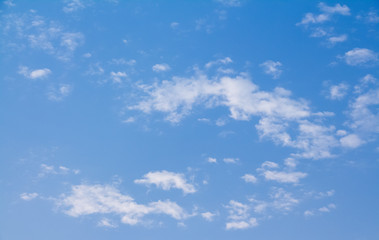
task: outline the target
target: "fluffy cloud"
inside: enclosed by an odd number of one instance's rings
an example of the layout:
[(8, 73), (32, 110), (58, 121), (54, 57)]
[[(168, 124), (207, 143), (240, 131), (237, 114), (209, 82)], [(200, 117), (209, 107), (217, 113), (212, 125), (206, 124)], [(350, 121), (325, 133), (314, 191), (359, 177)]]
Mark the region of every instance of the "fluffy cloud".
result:
[(279, 78), (282, 72), (283, 71), (279, 68), (283, 65), (279, 61), (275, 61), (269, 60), (259, 65), (263, 68), (263, 69), (265, 73), (272, 76), (272, 78), (276, 79)]
[(333, 43), (333, 45), (337, 43), (344, 42), (347, 40), (347, 35), (345, 34), (343, 34), (339, 36), (333, 36), (328, 38), (328, 40), (332, 45)]
[(206, 220), (212, 222), (210, 221), (214, 221), (213, 220), (216, 215), (215, 213), (207, 212), (203, 212), (205, 213), (201, 213), (201, 216)]
[(356, 148), (363, 144), (364, 144), (364, 140), (363, 142), (356, 134), (350, 134), (346, 136), (345, 136), (340, 139), (341, 146), (349, 148)]
[(210, 163), (217, 163), (217, 159), (215, 158), (210, 157), (206, 160)]
[(369, 49), (363, 48), (355, 48), (351, 50), (347, 52), (346, 52), (342, 58), (343, 59), (345, 60), (346, 64), (353, 66), (359, 66), (363, 65), (372, 64), (378, 62), (378, 54), (373, 51)]
[(66, 13), (69, 13), (80, 10), (81, 9), (85, 8), (85, 5), (79, 0), (67, 0), (65, 1), (66, 5), (67, 6), (63, 7), (63, 11)]
[(113, 70), (110, 74), (111, 78), (114, 84), (115, 83), (121, 83), (123, 78), (126, 78), (127, 76), (128, 75), (124, 72), (113, 72)]
[[(120, 216), (122, 224), (123, 223), (131, 225), (135, 225), (143, 222), (143, 217), (152, 214), (165, 214), (177, 220), (183, 220), (190, 216), (178, 205), (170, 200), (151, 202), (145, 205), (136, 203), (132, 197), (123, 194), (113, 186), (107, 185), (89, 185), (83, 184), (72, 186), (70, 195), (62, 195), (58, 200), (57, 198), (56, 203), (65, 214), (74, 217), (78, 217), (86, 215), (96, 215), (112, 214)], [(107, 225), (107, 223), (103, 221), (103, 225)]]
[(65, 98), (71, 94), (73, 88), (72, 85), (68, 84), (60, 84), (57, 86), (51, 86), (47, 94), (49, 100), (58, 102), (63, 100)]
[(22, 200), (29, 201), (36, 198), (36, 196), (37, 198), (39, 194), (37, 193), (24, 193), (20, 194), (20, 197)]
[(164, 72), (170, 70), (170, 66), (168, 64), (164, 63), (162, 64), (155, 64), (152, 68), (153, 71), (156, 72)]
[(205, 68), (208, 68), (206, 69), (213, 67), (215, 65), (225, 65), (233, 62), (231, 58), (227, 57), (226, 57), (222, 59), (220, 59), (213, 61), (208, 62), (205, 66)]
[(144, 175), (142, 179), (138, 179), (134, 181), (135, 183), (140, 184), (150, 185), (155, 184), (158, 188), (162, 188), (164, 190), (169, 190), (172, 188), (181, 189), (185, 195), (186, 194), (191, 193), (195, 193), (196, 191), (195, 187), (191, 184), (187, 183), (187, 180), (186, 180), (184, 175), (182, 174), (170, 172), (164, 170), (162, 171), (150, 172)]
[(31, 70), (28, 67), (24, 66), (20, 66), (19, 69), (18, 73), (22, 75), (27, 78), (34, 79), (42, 79), (46, 78), (52, 73), (50, 69), (46, 68), (41, 69)]
[(350, 10), (348, 6), (344, 5), (337, 4), (334, 6), (329, 6), (322, 2), (318, 4), (320, 5), (318, 6), (321, 11), (330, 14), (335, 14), (346, 15), (350, 15)]

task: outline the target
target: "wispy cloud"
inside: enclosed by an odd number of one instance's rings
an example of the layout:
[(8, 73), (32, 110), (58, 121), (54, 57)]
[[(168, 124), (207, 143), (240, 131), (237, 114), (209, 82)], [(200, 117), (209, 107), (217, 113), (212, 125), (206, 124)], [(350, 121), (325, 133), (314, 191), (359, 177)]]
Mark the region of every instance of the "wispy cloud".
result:
[(35, 199), (37, 197), (38, 197), (39, 194), (37, 193), (22, 193), (21, 195), (20, 193), (20, 197), (22, 200), (29, 201)]
[(282, 71), (280, 68), (282, 65), (283, 64), (278, 61), (277, 61), (268, 60), (263, 63), (259, 65), (263, 68), (263, 70), (266, 74), (271, 75), (273, 79), (278, 79), (282, 73)]
[(57, 86), (51, 86), (48, 91), (47, 95), (49, 100), (58, 102), (63, 100), (70, 95), (73, 89), (72, 85), (70, 84), (60, 84)]
[(168, 64), (164, 63), (160, 64), (155, 64), (152, 68), (153, 71), (156, 72), (164, 72), (170, 70), (170, 66)]

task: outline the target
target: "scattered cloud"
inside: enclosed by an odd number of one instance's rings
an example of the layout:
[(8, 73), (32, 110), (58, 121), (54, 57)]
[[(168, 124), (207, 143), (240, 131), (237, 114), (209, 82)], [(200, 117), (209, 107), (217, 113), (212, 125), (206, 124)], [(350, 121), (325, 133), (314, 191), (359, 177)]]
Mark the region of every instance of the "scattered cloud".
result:
[(9, 7), (15, 7), (16, 5), (13, 0), (7, 0), (3, 2), (3, 3)]
[(214, 220), (214, 218), (217, 214), (210, 212), (203, 212), (205, 213), (201, 213), (201, 216), (206, 220), (210, 222)]
[(77, 11), (86, 7), (85, 6), (80, 0), (65, 0), (66, 5), (63, 7), (63, 11), (66, 13), (69, 13)]
[(177, 29), (179, 27), (179, 23), (177, 22), (172, 22), (170, 25), (171, 28), (173, 29)]
[(229, 220), (226, 224), (226, 229), (229, 230), (235, 229), (236, 230), (241, 229), (245, 229), (258, 226), (258, 223), (256, 218), (250, 217), (249, 211), (250, 207), (237, 201), (231, 200), (227, 206), (225, 206), (228, 210), (229, 214), (228, 218)]
[(97, 226), (101, 227), (116, 228), (118, 227), (118, 225), (114, 223), (110, 220), (108, 218), (104, 218), (102, 219), (98, 222)]
[(113, 72), (113, 70), (110, 74), (111, 78), (113, 83), (122, 83), (122, 79), (123, 79), (127, 78), (127, 74), (124, 72)]
[(330, 204), (327, 206), (325, 206), (318, 209), (320, 212), (329, 212), (332, 210), (330, 209), (335, 209), (336, 207), (336, 205), (334, 204)]
[(350, 10), (348, 6), (347, 5), (343, 5), (337, 4), (334, 6), (329, 6), (322, 2), (318, 4), (318, 6), (321, 12), (320, 14), (306, 13), (301, 22), (297, 23), (297, 25), (304, 25), (306, 26), (310, 24), (317, 24), (325, 22), (331, 20), (332, 15), (338, 14), (346, 16), (350, 15)]
[(212, 157), (208, 157), (207, 161), (210, 163), (217, 163), (217, 159)]
[(359, 66), (373, 64), (378, 62), (378, 54), (373, 51), (369, 49), (363, 48), (355, 48), (345, 53), (343, 57), (341, 57), (346, 63), (347, 64), (353, 66)]
[(47, 95), (49, 100), (58, 102), (62, 100), (70, 95), (73, 89), (72, 85), (70, 84), (58, 84), (60, 85), (53, 87), (55, 86), (50, 87), (48, 92)]
[(268, 60), (261, 64), (260, 65), (263, 69), (266, 74), (271, 75), (273, 79), (278, 79), (280, 76), (282, 72), (282, 71), (280, 68), (282, 65), (283, 64), (278, 61), (277, 61)]
[(333, 36), (328, 38), (329, 43), (331, 43), (333, 45), (337, 43), (344, 42), (348, 39), (347, 35), (345, 34), (343, 34), (339, 36)]
[(265, 161), (267, 162), (262, 163), (260, 168), (257, 169), (257, 173), (258, 172), (267, 180), (276, 181), (280, 183), (292, 183), (296, 184), (299, 183), (299, 180), (306, 177), (307, 175), (306, 173), (293, 171), (296, 166), (296, 161), (292, 158), (288, 158), (284, 160), (285, 165), (289, 168), (287, 170), (283, 171), (271, 170), (279, 168), (279, 165), (273, 162)]
[(213, 61), (211, 61), (205, 64), (205, 68), (209, 69), (210, 68), (216, 65), (226, 65), (233, 62), (231, 58), (227, 57)]
[(48, 77), (52, 72), (50, 69), (46, 68), (41, 69), (31, 70), (28, 67), (24, 66), (20, 66), (19, 69), (18, 73), (22, 75), (27, 78), (32, 79), (43, 79)]
[(346, 95), (349, 88), (349, 86), (347, 84), (341, 83), (340, 84), (331, 86), (329, 92), (329, 98), (333, 100), (340, 100)]
[(20, 193), (20, 197), (22, 200), (29, 201), (35, 199), (37, 197), (38, 197), (39, 194), (37, 193), (22, 193), (21, 195)]
[(153, 71), (156, 72), (164, 72), (170, 70), (170, 66), (168, 64), (164, 63), (162, 64), (155, 64), (152, 68)]
[(75, 174), (79, 174), (80, 172), (80, 170), (76, 169), (71, 169), (67, 167), (63, 166), (60, 166), (56, 167), (52, 165), (42, 164), (40, 166), (40, 171), (38, 175), (40, 177), (44, 177), (44, 176), (52, 174), (53, 175), (64, 175), (72, 173)]
[(254, 175), (250, 174), (246, 174), (241, 177), (245, 182), (250, 183), (256, 183), (257, 181), (257, 179)]
[(355, 134), (350, 134), (346, 136), (345, 136), (340, 139), (340, 142), (342, 147), (352, 148), (356, 148), (365, 143), (364, 142), (364, 141), (359, 138), (360, 137)]
[[(177, 220), (184, 220), (190, 216), (178, 205), (170, 200), (151, 202), (145, 205), (136, 203), (133, 198), (127, 195), (122, 194), (118, 189), (113, 186), (107, 185), (90, 185), (84, 184), (72, 186), (70, 195), (63, 194), (56, 202), (57, 206), (66, 214), (72, 217), (78, 217), (88, 215), (99, 215), (112, 214), (119, 215), (122, 223), (131, 225), (142, 224), (144, 216), (154, 214), (162, 214), (167, 215)], [(103, 225), (111, 222), (106, 221), (102, 221)]]
[(196, 191), (195, 187), (191, 184), (188, 183), (183, 174), (170, 172), (164, 170), (162, 171), (150, 172), (144, 175), (142, 179), (138, 179), (134, 181), (135, 183), (140, 184), (144, 184), (148, 186), (153, 184), (157, 186), (157, 187), (167, 191), (171, 189), (172, 188), (174, 188), (182, 190), (184, 194), (193, 193), (197, 192)]

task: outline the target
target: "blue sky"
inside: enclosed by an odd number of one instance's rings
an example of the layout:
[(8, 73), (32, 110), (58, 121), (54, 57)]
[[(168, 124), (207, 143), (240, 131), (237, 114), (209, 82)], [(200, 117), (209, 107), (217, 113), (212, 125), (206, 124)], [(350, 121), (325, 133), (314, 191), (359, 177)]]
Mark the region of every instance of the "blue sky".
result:
[(0, 236), (0, 240), (33, 239), (356, 239), (379, 239), (379, 206), (379, 146), (378, 142), (379, 124), (379, 5), (377, 1), (254, 1), (232, 0), (194, 1), (156, 1), (86, 0), (36, 1), (8, 0), (1, 3), (0, 128)]

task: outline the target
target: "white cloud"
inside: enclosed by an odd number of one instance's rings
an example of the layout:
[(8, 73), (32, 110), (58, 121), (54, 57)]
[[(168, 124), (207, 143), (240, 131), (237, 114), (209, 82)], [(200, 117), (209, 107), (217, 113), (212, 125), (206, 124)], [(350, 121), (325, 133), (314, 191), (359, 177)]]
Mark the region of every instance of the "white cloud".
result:
[(301, 179), (307, 176), (307, 174), (302, 172), (289, 172), (277, 171), (265, 170), (267, 171), (263, 171), (262, 174), (265, 178), (267, 180), (271, 180), (283, 183), (298, 183), (300, 179)]
[(226, 228), (227, 230), (236, 229), (244, 229), (257, 226), (258, 224), (256, 218), (251, 218), (249, 213), (250, 207), (237, 201), (231, 200), (227, 206), (225, 206), (228, 210), (229, 214), (228, 218), (229, 220), (230, 221), (226, 223)]
[(366, 21), (370, 23), (379, 23), (379, 18), (378, 14), (374, 11), (373, 10), (369, 12), (366, 17)]
[(282, 65), (283, 64), (278, 61), (277, 61), (268, 60), (261, 64), (260, 65), (263, 69), (266, 74), (271, 75), (273, 79), (278, 79), (280, 76), (282, 72), (282, 71), (280, 68)]
[(327, 206), (325, 206), (318, 209), (320, 212), (330, 212), (331, 210), (336, 208), (336, 205), (334, 204), (330, 204)]
[(235, 164), (239, 162), (239, 159), (237, 158), (225, 158), (222, 160), (226, 163), (228, 163)]
[(73, 89), (72, 85), (68, 84), (58, 84), (60, 85), (53, 87), (55, 86), (50, 87), (48, 92), (47, 95), (49, 100), (54, 101), (58, 101), (56, 102), (62, 101), (62, 100), (70, 95)]
[(378, 54), (373, 51), (369, 49), (363, 48), (355, 48), (345, 53), (345, 55), (341, 58), (345, 60), (346, 64), (353, 66), (358, 66), (370, 64), (378, 62)]
[(347, 39), (347, 35), (345, 34), (341, 34), (343, 35), (330, 37), (329, 36), (328, 41), (332, 44), (337, 44), (335, 43), (345, 42)]
[(217, 163), (217, 159), (212, 157), (208, 157), (207, 161), (210, 163)]
[(215, 60), (216, 61), (211, 61), (207, 63), (206, 62), (205, 68), (208, 68), (206, 69), (213, 67), (214, 65), (218, 65), (223, 64), (221, 65), (226, 65), (233, 62), (231, 58), (229, 57), (224, 57), (226, 58)]
[(158, 188), (162, 188), (164, 190), (169, 190), (172, 188), (181, 189), (185, 195), (186, 194), (191, 193), (195, 193), (196, 191), (195, 187), (191, 184), (187, 183), (187, 180), (186, 180), (184, 175), (182, 174), (170, 172), (164, 170), (162, 171), (150, 172), (144, 175), (142, 179), (138, 179), (134, 181), (135, 183), (140, 184), (150, 185), (155, 184)]
[(164, 63), (162, 64), (155, 64), (152, 68), (153, 71), (156, 72), (164, 72), (170, 70), (170, 66), (168, 64)]
[(20, 193), (20, 197), (22, 200), (29, 201), (35, 199), (37, 197), (38, 197), (39, 194), (37, 193), (22, 193), (21, 195)]
[(341, 146), (349, 148), (356, 148), (365, 143), (364, 142), (364, 141), (359, 138), (360, 137), (355, 134), (350, 134), (346, 136), (345, 136), (340, 139)]
[(206, 220), (210, 222), (213, 221), (213, 220), (216, 215), (215, 213), (207, 212), (203, 212), (205, 213), (201, 213), (201, 216)]
[(279, 166), (277, 163), (269, 161), (266, 161), (261, 164), (261, 168), (278, 168)]
[(301, 22), (296, 24), (299, 25), (304, 25), (306, 26), (310, 24), (316, 24), (325, 22), (330, 20), (333, 15), (335, 14), (346, 15), (344, 16), (350, 15), (350, 10), (348, 6), (344, 5), (337, 4), (334, 6), (329, 6), (324, 3), (320, 2), (318, 6), (320, 10), (322, 13), (318, 15), (312, 14), (314, 13), (306, 13)]
[(33, 70), (29, 70), (29, 68), (24, 66), (20, 66), (19, 69), (18, 73), (22, 75), (27, 78), (34, 79), (42, 79), (46, 78), (52, 73), (50, 69), (46, 68)]
[(284, 160), (284, 164), (289, 168), (294, 169), (292, 168), (296, 168), (297, 164), (297, 163), (296, 159), (292, 158), (288, 158)]
[(255, 183), (257, 182), (257, 178), (253, 175), (249, 174), (246, 174), (241, 177), (245, 182), (250, 183)]
[(66, 6), (62, 8), (65, 13), (69, 13), (80, 10), (81, 9), (85, 8), (85, 5), (79, 0), (65, 0)]
[(310, 210), (306, 210), (304, 213), (304, 216), (313, 216), (314, 214), (314, 212)]
[(111, 78), (114, 84), (115, 83), (121, 83), (123, 78), (126, 78), (127, 76), (128, 75), (124, 72), (113, 72), (113, 70), (110, 74)]
[(334, 6), (329, 6), (322, 2), (318, 4), (318, 6), (322, 12), (328, 13), (331, 14), (337, 14), (346, 15), (350, 15), (350, 10), (348, 6), (347, 5), (343, 5), (337, 4)]
[(343, 98), (346, 95), (349, 88), (349, 86), (347, 84), (341, 83), (340, 84), (331, 86), (329, 91), (329, 95), (330, 99), (337, 100), (335, 99), (339, 100)]
[(350, 105), (350, 112), (349, 114), (351, 118), (350, 127), (357, 131), (368, 133), (379, 133), (379, 112), (375, 111), (375, 109), (379, 104), (379, 88), (371, 88), (366, 92), (362, 93), (355, 98)]
[[(291, 97), (291, 92), (285, 89), (277, 87), (271, 92), (263, 91), (259, 90), (258, 86), (251, 82), (247, 74), (242, 73), (236, 77), (224, 76), (215, 76), (210, 78), (196, 68), (196, 74), (188, 78), (175, 77), (170, 81), (166, 80), (159, 83), (155, 83), (151, 85), (139, 85), (138, 87), (145, 92), (147, 96), (141, 97), (141, 101), (128, 107), (129, 110), (138, 110), (148, 114), (155, 111), (166, 113), (166, 120), (175, 123), (180, 122), (185, 116), (190, 114), (193, 107), (201, 104), (208, 108), (215, 108), (221, 106), (228, 107), (231, 119), (248, 121), (253, 116), (257, 116), (260, 118), (259, 122), (256, 126), (261, 139), (268, 138), (276, 143), (280, 145), (297, 149), (299, 152), (294, 154), (294, 156), (306, 158), (323, 158), (332, 157), (331, 149), (339, 145), (338, 140), (334, 138), (335, 131), (333, 126), (326, 126), (319, 120), (317, 124), (307, 119), (315, 115), (309, 109), (307, 102), (303, 100), (296, 100)], [(288, 133), (289, 127), (296, 129), (292, 131), (293, 137)]]
[(151, 202), (145, 205), (136, 203), (132, 197), (123, 194), (113, 186), (107, 185), (89, 185), (84, 184), (72, 186), (70, 195), (63, 194), (60, 198), (56, 200), (56, 203), (62, 210), (66, 214), (73, 217), (77, 217), (96, 214), (96, 215), (113, 214), (119, 215), (122, 223), (133, 225), (143, 223), (143, 217), (152, 214), (165, 214), (177, 220), (184, 220), (190, 216), (178, 205), (170, 200)]
[(71, 173), (75, 174), (79, 174), (80, 170), (76, 169), (71, 169), (64, 166), (60, 166), (56, 168), (56, 167), (52, 165), (42, 164), (40, 166), (40, 171), (38, 175), (39, 177), (43, 177), (50, 174), (56, 175), (58, 174), (63, 175)]

